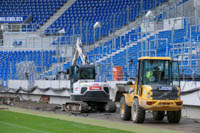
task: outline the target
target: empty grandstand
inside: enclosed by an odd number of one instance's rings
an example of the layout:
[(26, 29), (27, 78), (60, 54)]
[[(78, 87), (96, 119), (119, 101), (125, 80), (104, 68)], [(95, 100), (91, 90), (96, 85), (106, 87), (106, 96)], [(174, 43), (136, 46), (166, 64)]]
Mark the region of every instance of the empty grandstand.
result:
[[(28, 91), (35, 95), (69, 96), (68, 89), (68, 82), (64, 73), (70, 67), (74, 48), (77, 37), (81, 37), (84, 49), (88, 55), (89, 61), (96, 64), (98, 72), (96, 78), (97, 81), (107, 81), (111, 82), (118, 79), (114, 78), (114, 68), (119, 66), (120, 72), (119, 79), (125, 81), (136, 76), (137, 64), (137, 58), (144, 56), (169, 56), (179, 61), (181, 76), (181, 87), (182, 91), (186, 91), (200, 87), (200, 22), (199, 13), (200, 1), (196, 0), (22, 0), (1, 0), (0, 7), (0, 77), (2, 89), (0, 89), (3, 92), (14, 92), (26, 94)], [(193, 92), (183, 96), (186, 105), (191, 105), (200, 106), (199, 99), (196, 95), (200, 93), (198, 88)], [(34, 86), (40, 87), (38, 90), (33, 89)], [(78, 62), (80, 65), (81, 61), (79, 58)], [(51, 101), (54, 103), (59, 101)], [(193, 96), (193, 99), (188, 98)], [(19, 90), (20, 87), (24, 89)], [(55, 88), (51, 90), (48, 88)]]

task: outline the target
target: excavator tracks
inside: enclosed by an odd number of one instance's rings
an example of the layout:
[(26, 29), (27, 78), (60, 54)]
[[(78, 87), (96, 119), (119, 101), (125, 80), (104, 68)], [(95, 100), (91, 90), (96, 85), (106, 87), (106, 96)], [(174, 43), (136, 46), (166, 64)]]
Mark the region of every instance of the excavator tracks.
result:
[(63, 110), (67, 112), (75, 113), (79, 113), (94, 112), (100, 111), (101, 112), (103, 111), (112, 113), (116, 111), (116, 106), (114, 102), (110, 101), (106, 103), (90, 102), (86, 103), (88, 102), (78, 101), (68, 101), (67, 103), (63, 105)]
[(87, 103), (86, 102), (78, 101), (69, 101), (71, 102), (67, 102), (64, 106), (64, 110), (68, 112), (77, 113), (81, 113), (88, 112), (89, 111), (89, 107)]

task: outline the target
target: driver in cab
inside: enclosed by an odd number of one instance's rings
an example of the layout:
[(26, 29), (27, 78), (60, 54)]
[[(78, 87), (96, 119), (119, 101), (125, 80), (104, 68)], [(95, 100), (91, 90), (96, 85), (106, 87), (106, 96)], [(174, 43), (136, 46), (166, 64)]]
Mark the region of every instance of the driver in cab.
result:
[(147, 79), (151, 82), (156, 82), (157, 81), (159, 77), (159, 73), (160, 69), (156, 63), (153, 68), (154, 69), (150, 69), (147, 73), (146, 75)]

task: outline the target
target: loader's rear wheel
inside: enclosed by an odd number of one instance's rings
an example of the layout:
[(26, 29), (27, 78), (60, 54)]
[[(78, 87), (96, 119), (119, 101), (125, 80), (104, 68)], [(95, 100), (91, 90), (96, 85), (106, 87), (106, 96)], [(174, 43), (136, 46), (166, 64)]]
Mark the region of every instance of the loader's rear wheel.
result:
[(130, 107), (126, 104), (125, 97), (121, 97), (120, 102), (120, 115), (121, 119), (126, 120), (130, 120), (131, 116), (131, 107)]
[(132, 105), (131, 111), (132, 119), (134, 123), (143, 123), (145, 119), (145, 114), (146, 116), (145, 111), (145, 110), (140, 107), (139, 104), (138, 99), (134, 99), (134, 101)]
[(105, 106), (105, 111), (108, 112), (112, 113), (116, 112), (116, 106), (115, 102), (111, 101), (107, 102), (107, 104)]
[(163, 120), (165, 115), (165, 111), (154, 111), (152, 112), (153, 118), (154, 120), (161, 121)]
[(168, 111), (167, 114), (168, 122), (171, 123), (179, 123), (181, 118), (181, 110), (177, 111)]

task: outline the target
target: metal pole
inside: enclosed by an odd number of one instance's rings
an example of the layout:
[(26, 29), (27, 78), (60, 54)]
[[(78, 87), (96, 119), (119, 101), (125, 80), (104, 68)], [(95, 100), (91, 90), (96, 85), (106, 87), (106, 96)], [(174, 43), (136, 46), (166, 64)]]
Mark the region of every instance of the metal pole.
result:
[(128, 6), (127, 17), (127, 24), (129, 24), (129, 20), (130, 10), (130, 6)]
[(93, 49), (94, 55), (94, 64), (96, 64), (96, 60), (95, 47), (95, 33), (96, 29), (94, 29), (94, 45), (93, 43), (94, 47)]
[(189, 51), (190, 55), (189, 54), (190, 58), (190, 69), (193, 69), (191, 68), (192, 66), (192, 36), (191, 38), (192, 27), (190, 27), (190, 53)]
[[(145, 52), (145, 56), (147, 56), (148, 50), (148, 40), (146, 38), (145, 43), (146, 46), (144, 47), (146, 47)], [(145, 33), (147, 37), (147, 23), (149, 22), (146, 22), (145, 25)]]
[(173, 18), (177, 18), (177, 4), (175, 4), (175, 17)]
[[(101, 40), (101, 27), (99, 27), (99, 40)], [(101, 21), (100, 24), (102, 24)]]
[(171, 42), (173, 46), (173, 58), (175, 53), (174, 49), (175, 47), (174, 46), (174, 42), (173, 44), (174, 40), (174, 34), (175, 24), (175, 20), (173, 21), (172, 34), (172, 42)]
[(156, 47), (155, 54), (157, 57), (157, 53), (158, 43), (158, 34), (156, 34)]
[(85, 32), (86, 36), (86, 44), (88, 44), (88, 34), (87, 36), (88, 32), (88, 22), (86, 22), (86, 34)]
[(113, 16), (113, 32), (115, 32), (115, 27), (116, 29), (115, 22), (115, 13)]
[(196, 5), (195, 10), (195, 14), (196, 24), (198, 24), (198, 20), (197, 15), (198, 17), (198, 13), (197, 8), (198, 10), (197, 5), (197, 0), (195, 0), (195, 3), (194, 4)]
[[(112, 58), (113, 56), (110, 56), (111, 59), (111, 80), (113, 80), (113, 73), (112, 73), (112, 69), (113, 69), (113, 62), (112, 61), (114, 60)], [(112, 41), (112, 46), (113, 46), (113, 44), (115, 44), (115, 41)], [(111, 49), (111, 54), (112, 54), (112, 49)], [(115, 40), (114, 38), (113, 40)], [(114, 37), (115, 38), (115, 37)], [(116, 47), (115, 47), (116, 48)]]
[(184, 55), (185, 49), (185, 41), (186, 37), (184, 37), (184, 40), (182, 48), (182, 71), (183, 73), (184, 66), (184, 62), (185, 58), (184, 60), (185, 54)]
[(169, 49), (168, 43), (168, 39), (166, 37), (166, 56), (169, 56), (168, 48)]
[(142, 38), (141, 45), (141, 56), (143, 56), (143, 43), (144, 45), (143, 40), (143, 34), (145, 33), (141, 32), (141, 40)]
[(93, 28), (93, 35), (94, 43), (95, 45), (95, 39), (96, 41), (95, 37), (95, 34), (96, 28)]
[(75, 38), (74, 27), (75, 29), (74, 25), (74, 23), (72, 28), (73, 36), (73, 44), (77, 43), (75, 42)]
[(80, 36), (82, 39), (82, 21), (80, 21)]

